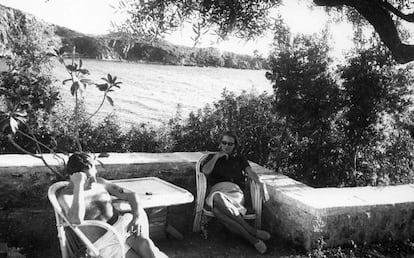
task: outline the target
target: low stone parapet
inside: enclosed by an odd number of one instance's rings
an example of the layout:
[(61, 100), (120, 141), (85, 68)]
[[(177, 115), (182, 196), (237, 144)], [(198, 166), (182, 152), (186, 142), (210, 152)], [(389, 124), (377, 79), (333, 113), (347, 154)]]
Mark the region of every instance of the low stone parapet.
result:
[(322, 239), (326, 247), (332, 247), (347, 244), (359, 244), (395, 240), (403, 241), (414, 237), (414, 185), (385, 186), (371, 187), (325, 188), (313, 188), (282, 175), (272, 175), (271, 171), (261, 167), (256, 167), (258, 172), (268, 187), (270, 199), (264, 206), (264, 221), (272, 232), (297, 244), (308, 250), (317, 246), (318, 240)]

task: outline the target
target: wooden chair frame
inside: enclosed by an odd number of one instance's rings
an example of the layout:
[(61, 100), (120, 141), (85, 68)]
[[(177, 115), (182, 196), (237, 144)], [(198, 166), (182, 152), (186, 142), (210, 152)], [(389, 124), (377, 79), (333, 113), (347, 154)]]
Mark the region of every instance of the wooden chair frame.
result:
[(104, 229), (113, 233), (119, 242), (121, 247), (121, 254), (119, 254), (119, 258), (125, 258), (125, 244), (120, 235), (116, 230), (116, 229), (107, 223), (101, 221), (93, 220), (86, 220), (81, 223), (83, 224), (77, 225), (71, 224), (65, 215), (57, 199), (56, 193), (60, 189), (68, 185), (70, 183), (66, 181), (60, 181), (62, 182), (57, 182), (50, 186), (48, 190), (48, 197), (53, 207), (55, 215), (56, 221), (57, 231), (62, 257), (63, 258), (71, 258), (70, 253), (68, 249), (68, 243), (65, 232), (65, 227), (70, 227), (73, 231), (85, 245), (88, 251), (88, 254), (93, 257), (101, 257), (99, 251), (89, 239), (85, 235), (80, 229), (81, 227), (86, 226), (94, 226), (104, 228)]
[[(205, 174), (201, 172), (201, 166), (203, 162), (210, 154), (214, 154), (216, 152), (211, 152), (206, 154), (205, 154), (200, 158), (196, 164), (196, 182), (197, 192), (195, 212), (195, 216), (193, 226), (193, 232), (199, 232), (206, 220), (205, 216), (206, 217), (215, 217), (212, 211), (207, 210), (204, 208), (207, 188), (207, 179)], [(261, 223), (262, 207), (263, 198), (260, 184), (257, 182), (248, 178), (248, 181), (250, 188), (252, 207), (254, 211), (254, 214), (247, 214), (242, 218), (249, 220), (255, 219), (254, 227), (258, 229), (261, 227)]]

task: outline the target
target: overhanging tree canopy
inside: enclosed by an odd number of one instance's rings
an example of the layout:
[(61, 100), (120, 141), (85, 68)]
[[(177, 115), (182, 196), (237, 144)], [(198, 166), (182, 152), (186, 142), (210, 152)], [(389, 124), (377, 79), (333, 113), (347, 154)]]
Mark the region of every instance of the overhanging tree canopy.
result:
[[(209, 31), (214, 31), (222, 38), (232, 35), (243, 38), (250, 39), (260, 35), (269, 28), (273, 28), (269, 16), (269, 10), (280, 5), (283, 0), (259, 0), (255, 1), (245, 0), (120, 0), (120, 8), (128, 13), (129, 17), (125, 23), (118, 27), (135, 35), (144, 36), (154, 39), (172, 31), (176, 30), (186, 22), (191, 22), (196, 36), (193, 38), (196, 45), (201, 36)], [(408, 13), (410, 8), (414, 8), (414, 2), (409, 0), (313, 0), (314, 5), (324, 7), (328, 10), (334, 9), (343, 10), (344, 15), (356, 12), (360, 17), (349, 15), (347, 19), (357, 19), (361, 17), (371, 24), (384, 44), (388, 47), (396, 61), (400, 63), (406, 63), (414, 60), (414, 45), (403, 43), (399, 31), (402, 21), (414, 24), (414, 13)], [(298, 19), (306, 18), (311, 19), (313, 17), (298, 17)]]

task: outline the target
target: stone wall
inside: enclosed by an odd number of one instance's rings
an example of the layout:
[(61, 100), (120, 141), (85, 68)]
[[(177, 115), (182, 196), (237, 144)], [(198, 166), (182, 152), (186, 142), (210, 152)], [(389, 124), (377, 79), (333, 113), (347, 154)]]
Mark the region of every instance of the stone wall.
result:
[(327, 247), (332, 247), (340, 245), (348, 245), (352, 243), (360, 244), (393, 240), (402, 241), (414, 238), (414, 185), (385, 186), (377, 187), (329, 188), (321, 188), (315, 189), (282, 175), (273, 175), (271, 171), (258, 166), (256, 170), (265, 182), (268, 188), (270, 199), (264, 206), (264, 223), (274, 234), (286, 239), (308, 250), (316, 246), (319, 239), (323, 239)]

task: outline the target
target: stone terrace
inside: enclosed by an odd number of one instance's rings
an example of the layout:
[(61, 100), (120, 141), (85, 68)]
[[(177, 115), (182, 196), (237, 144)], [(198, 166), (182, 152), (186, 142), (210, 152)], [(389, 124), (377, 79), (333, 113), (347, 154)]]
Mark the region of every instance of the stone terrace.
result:
[[(349, 244), (351, 240), (357, 243), (367, 243), (392, 239), (398, 240), (413, 239), (414, 231), (414, 185), (377, 187), (335, 188), (325, 188), (315, 189), (285, 176), (277, 174), (252, 162), (253, 167), (267, 186), (270, 200), (264, 204), (263, 227), (291, 243), (310, 249), (320, 237), (330, 246)], [(53, 215), (46, 197), (47, 188), (51, 184), (48, 170), (41, 161), (26, 155), (0, 155), (0, 243), (5, 239), (15, 242), (17, 246), (31, 246), (37, 248), (57, 241)], [(156, 176), (185, 188), (195, 195), (194, 167), (202, 152), (192, 153), (109, 153), (109, 157), (98, 159), (103, 164), (98, 167), (100, 175), (109, 179), (117, 179), (150, 176)], [(191, 229), (193, 204), (174, 209), (183, 215), (182, 228)], [(50, 155), (46, 155), (49, 164), (59, 166), (58, 162)]]

